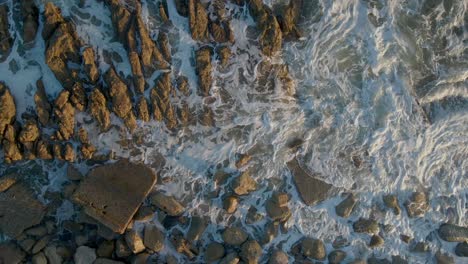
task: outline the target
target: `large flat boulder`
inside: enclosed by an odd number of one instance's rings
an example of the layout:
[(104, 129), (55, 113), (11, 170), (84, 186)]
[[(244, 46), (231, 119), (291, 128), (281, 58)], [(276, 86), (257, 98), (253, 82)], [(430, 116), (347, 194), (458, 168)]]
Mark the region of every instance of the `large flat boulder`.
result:
[(329, 198), (330, 197), (337, 194), (339, 191), (339, 189), (328, 183), (318, 178), (319, 175), (311, 172), (306, 168), (300, 164), (296, 158), (286, 163), (292, 174), (292, 176), (298, 192), (304, 203), (310, 206), (314, 205)]
[(45, 213), (46, 207), (40, 202), (36, 198), (32, 190), (22, 183), (18, 182), (11, 186), (5, 191), (0, 193), (0, 232), (12, 238), (18, 237), (24, 230), (40, 223)]
[(73, 195), (73, 200), (78, 204), (83, 206), (85, 213), (94, 218), (115, 232), (122, 234), (138, 209), (140, 205), (146, 197), (156, 182), (156, 175), (152, 169), (142, 164), (136, 164), (132, 163), (127, 160), (121, 160), (115, 163), (104, 165), (93, 169), (81, 183), (77, 190)]

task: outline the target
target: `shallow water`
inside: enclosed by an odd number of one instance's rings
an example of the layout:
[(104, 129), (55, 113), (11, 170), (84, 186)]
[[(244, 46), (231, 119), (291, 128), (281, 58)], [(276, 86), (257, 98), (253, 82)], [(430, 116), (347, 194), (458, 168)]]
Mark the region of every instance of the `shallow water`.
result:
[[(338, 236), (345, 236), (352, 246), (344, 248), (350, 261), (356, 257), (406, 255), (410, 263), (432, 263), (433, 257), (428, 254), (409, 254), (409, 248), (398, 236), (405, 233), (419, 241), (427, 241), (434, 253), (440, 248), (451, 253), (455, 244), (441, 241), (433, 232), (444, 221), (466, 226), (468, 216), (468, 2), (459, 0), (397, 1), (357, 0), (342, 1), (324, 0), (308, 8), (303, 26), (304, 37), (296, 42), (284, 42), (283, 55), (270, 59), (276, 63), (286, 63), (295, 82), (296, 96), (287, 95), (277, 81), (270, 87), (257, 83), (257, 69), (262, 56), (251, 33), (255, 25), (246, 8), (228, 4), (236, 40), (232, 48), (234, 55), (227, 68), (223, 69), (214, 61), (212, 96), (217, 127), (192, 126), (172, 134), (160, 122), (141, 123), (141, 128), (134, 135), (115, 129), (101, 135), (94, 124), (86, 125), (93, 142), (101, 152), (115, 151), (116, 155), (155, 165), (162, 154), (166, 161), (161, 177), (167, 180), (166, 184), (156, 186), (185, 202), (189, 214), (209, 215), (212, 222), (203, 239), (222, 241), (219, 231), (232, 222), (243, 218), (252, 204), (261, 212), (265, 213), (263, 204), (273, 190), (283, 190), (292, 195), (289, 206), (294, 214), (287, 223), (290, 232), (281, 234), (263, 248), (278, 246), (286, 251), (304, 235), (322, 238), (327, 244), (327, 251), (332, 251), (331, 242)], [(34, 49), (22, 52), (20, 36), (13, 23), (11, 31), (16, 33), (15, 46), (7, 61), (0, 64), (0, 79), (8, 85), (15, 97), (18, 114), (34, 106), (35, 81), (42, 76), (49, 96), (54, 97), (62, 89), (44, 61), (44, 42), (38, 33)], [(132, 75), (124, 46), (114, 39), (110, 12), (103, 3), (89, 0), (80, 9), (75, 1), (55, 0), (65, 16), (69, 16), (75, 22), (78, 33), (100, 55), (99, 67), (103, 72), (110, 66), (102, 59), (104, 49), (119, 53), (123, 61), (114, 66), (124, 76)], [(301, 157), (309, 169), (323, 176), (323, 180), (356, 193), (360, 202), (349, 219), (339, 218), (333, 208), (343, 199), (335, 196), (316, 206), (306, 206), (299, 198), (285, 163), (295, 156)], [(248, 153), (254, 158), (248, 167), (259, 184), (259, 189), (241, 200), (239, 209), (231, 217), (226, 217), (222, 208), (223, 189), (213, 183), (212, 176), (217, 167), (235, 168), (236, 153)], [(188, 19), (178, 15), (172, 1), (168, 1), (168, 10), (173, 26), (168, 29), (173, 58), (172, 71), (188, 77), (192, 92), (188, 102), (196, 108), (203, 104), (203, 98), (197, 95), (197, 77), (195, 73), (193, 57), (197, 43), (190, 38)], [(403, 203), (415, 190), (425, 190), (430, 200), (431, 208), (423, 218), (413, 219), (384, 210), (382, 194), (395, 193)], [(385, 233), (385, 247), (372, 250), (367, 247), (368, 237), (353, 233), (350, 223), (358, 217), (376, 217), (380, 223), (394, 226), (393, 231)], [(59, 190), (65, 179), (66, 166), (40, 162), (48, 171), (47, 179), (36, 184), (44, 191)], [(162, 27), (158, 23), (156, 5), (151, 0), (143, 0), (143, 15), (154, 37)], [(266, 219), (254, 225), (244, 225), (250, 234), (260, 234)], [(287, 145), (297, 137), (305, 141), (297, 151), (291, 151)], [(20, 68), (15, 74), (9, 65), (14, 59)], [(63, 219), (67, 218), (71, 207), (63, 205)], [(123, 139), (130, 139), (130, 145), (126, 147), (118, 143)], [(89, 117), (81, 113), (76, 120), (81, 123)], [(212, 199), (209, 194), (219, 189), (220, 195)], [(147, 83), (152, 83), (161, 72), (156, 72)], [(285, 1), (264, 1), (272, 6)], [(85, 173), (89, 168), (84, 162), (80, 168)], [(113, 123), (123, 125), (114, 115)]]

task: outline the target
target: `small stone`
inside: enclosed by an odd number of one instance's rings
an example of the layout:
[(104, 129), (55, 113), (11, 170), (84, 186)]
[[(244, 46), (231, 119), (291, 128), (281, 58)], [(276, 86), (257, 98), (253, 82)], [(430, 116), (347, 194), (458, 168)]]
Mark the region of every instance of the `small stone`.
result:
[(462, 243), (458, 243), (455, 248), (455, 254), (460, 257), (468, 257), (468, 244), (466, 241)]
[(229, 227), (224, 230), (222, 237), (223, 239), (226, 244), (234, 246), (238, 246), (242, 244), (243, 242), (247, 240), (248, 236), (246, 232), (241, 228), (237, 227)]
[(306, 238), (302, 241), (301, 246), (301, 251), (304, 256), (319, 260), (324, 260), (326, 256), (326, 252), (324, 242), (318, 239)]
[(33, 239), (30, 238), (23, 240), (19, 242), (20, 247), (25, 251), (28, 252), (31, 250), (34, 245), (36, 241)]
[(241, 175), (236, 178), (232, 181), (232, 188), (234, 192), (238, 195), (244, 195), (256, 190), (256, 184), (255, 180), (251, 177), (249, 171), (245, 171), (241, 173)]
[(32, 257), (32, 264), (48, 264), (47, 259), (43, 252), (40, 252), (38, 253)]
[(116, 241), (115, 246), (115, 255), (120, 258), (125, 258), (131, 255), (132, 253), (125, 240), (123, 237), (121, 237)]
[(236, 264), (240, 261), (238, 256), (236, 252), (232, 252), (228, 254), (218, 263), (221, 264)]
[(187, 233), (187, 235), (186, 237), (188, 241), (194, 241), (199, 240), (205, 230), (207, 225), (205, 221), (202, 217), (197, 216), (193, 216), (195, 217), (192, 217), (190, 227)]
[(368, 259), (368, 263), (371, 264), (392, 264), (408, 264), (408, 261), (403, 258), (400, 256), (392, 256), (392, 260), (391, 262), (386, 259), (379, 259), (375, 257)]
[(112, 257), (112, 254), (115, 248), (114, 241), (111, 240), (111, 241), (104, 240), (104, 241), (100, 243), (97, 249), (97, 253), (96, 251), (98, 257), (108, 258)]
[(223, 245), (219, 243), (213, 242), (208, 245), (205, 251), (205, 261), (209, 263), (215, 262), (216, 261), (220, 259), (224, 256), (225, 250)]
[(374, 234), (371, 238), (369, 243), (369, 247), (372, 248), (380, 247), (384, 245), (384, 239), (378, 235), (376, 234)]
[(276, 220), (282, 222), (287, 221), (291, 215), (291, 213), (288, 207), (286, 206), (280, 206), (278, 202), (278, 198), (274, 198), (272, 197), (267, 201), (265, 205), (266, 207), (266, 211), (268, 215), (271, 219)]
[(130, 230), (126, 232), (125, 237), (126, 242), (131, 251), (135, 254), (142, 252), (145, 248), (144, 243), (143, 245), (143, 240), (138, 233), (134, 230)]
[(388, 208), (393, 209), (395, 215), (399, 215), (401, 213), (401, 209), (399, 205), (397, 196), (395, 195), (389, 194), (391, 195), (384, 195), (383, 198), (384, 203)]
[(405, 207), (410, 218), (419, 217), (423, 216), (429, 209), (429, 206), (427, 198), (424, 192), (414, 192), (409, 200), (405, 203)]
[(134, 217), (134, 220), (137, 221), (148, 221), (152, 219), (154, 214), (153, 210), (148, 206), (141, 206), (136, 213)]
[(144, 231), (144, 241), (143, 239), (144, 244), (147, 248), (156, 252), (157, 252), (161, 251), (164, 247), (165, 236), (164, 233), (159, 230), (156, 226), (152, 225), (146, 225)]
[(440, 226), (438, 230), (438, 233), (441, 239), (442, 239), (449, 242), (463, 242), (468, 240), (468, 227), (453, 225), (455, 224), (449, 224), (445, 223)]
[(237, 208), (238, 204), (238, 198), (234, 196), (228, 196), (228, 197), (224, 199), (223, 203), (223, 207), (229, 215), (235, 212)]
[(168, 214), (168, 215), (173, 216), (178, 216), (182, 214), (185, 210), (185, 208), (176, 200), (171, 196), (167, 196), (160, 192), (158, 192), (151, 196), (151, 202), (152, 204)]
[(287, 264), (289, 263), (289, 259), (287, 254), (284, 252), (280, 250), (275, 250), (271, 255), (269, 259), (268, 264)]
[(258, 242), (254, 240), (248, 240), (248, 241), (242, 244), (241, 249), (240, 256), (242, 260), (246, 263), (251, 264), (256, 264), (260, 258), (262, 254), (262, 249)]
[(404, 242), (408, 244), (412, 239), (410, 236), (402, 234), (401, 236), (400, 234), (400, 239)]
[(378, 233), (379, 231), (379, 226), (377, 222), (375, 220), (369, 219), (360, 218), (360, 219), (356, 221), (353, 225), (353, 228), (355, 232), (360, 233), (367, 233), (371, 234)]
[(346, 252), (345, 252), (341, 250), (335, 250), (331, 252), (330, 253), (328, 256), (328, 260), (330, 264), (338, 264), (342, 262), (346, 257)]
[(74, 255), (74, 258), (75, 264), (87, 264), (92, 263), (96, 260), (96, 256), (95, 251), (94, 249), (86, 246), (82, 246), (78, 247)]
[(351, 193), (341, 202), (335, 207), (336, 214), (341, 217), (346, 218), (348, 218), (351, 214), (357, 202), (357, 200), (355, 196)]

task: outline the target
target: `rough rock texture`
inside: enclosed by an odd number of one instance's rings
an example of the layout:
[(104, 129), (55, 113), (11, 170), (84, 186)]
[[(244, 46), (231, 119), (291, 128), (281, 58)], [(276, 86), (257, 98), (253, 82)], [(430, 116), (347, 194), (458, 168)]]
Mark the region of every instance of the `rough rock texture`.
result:
[(188, 242), (188, 241), (183, 238), (182, 234), (177, 234), (172, 236), (171, 241), (173, 245), (177, 252), (181, 253), (188, 257), (189, 259), (193, 259), (196, 256), (197, 252)]
[(371, 238), (369, 243), (369, 247), (371, 248), (380, 247), (384, 245), (384, 239), (380, 236), (376, 234), (374, 234)]
[(155, 194), (151, 196), (151, 202), (152, 204), (168, 214), (168, 215), (173, 216), (178, 216), (182, 214), (184, 212), (185, 208), (175, 199), (171, 196), (164, 195), (164, 194), (160, 192), (156, 192)]
[(408, 201), (405, 202), (405, 207), (410, 218), (419, 217), (423, 216), (429, 209), (428, 199), (427, 198), (424, 192), (414, 192)]
[(239, 202), (237, 197), (233, 196), (227, 196), (223, 201), (223, 207), (229, 215), (235, 212), (237, 208)]
[(4, 139), (2, 142), (3, 146), (4, 156), (5, 163), (10, 163), (18, 161), (22, 159), (23, 157), (22, 153), (21, 153), (17, 142), (16, 141), (16, 136), (17, 132), (16, 132), (14, 127), (13, 126), (8, 124), (4, 132)]
[(248, 264), (257, 264), (262, 254), (262, 249), (258, 242), (254, 240), (250, 240), (242, 244), (241, 249), (240, 256), (243, 261)]
[(44, 85), (43, 84), (42, 79), (41, 79), (36, 82), (37, 90), (34, 96), (34, 100), (36, 105), (36, 112), (38, 116), (38, 119), (42, 126), (47, 126), (49, 122), (52, 109), (50, 102), (48, 100)]
[(83, 65), (84, 71), (90, 83), (96, 83), (99, 78), (99, 72), (98, 67), (95, 60), (95, 55), (94, 51), (92, 47), (87, 47), (83, 50), (82, 54), (83, 60)]
[(275, 250), (271, 255), (269, 259), (268, 264), (287, 264), (289, 263), (289, 259), (287, 254), (284, 252), (280, 250)]
[(40, 223), (45, 213), (45, 206), (40, 203), (29, 188), (22, 183), (16, 183), (4, 192), (0, 193), (0, 215), (2, 216), (0, 219), (0, 231), (5, 234), (13, 238), (18, 236), (26, 229)]
[(8, 88), (4, 83), (0, 81), (0, 142), (3, 138), (3, 137), (6, 127), (8, 124), (12, 124), (15, 120), (16, 114), (16, 107), (14, 99), (10, 92)]
[(242, 244), (243, 242), (247, 240), (248, 236), (246, 232), (241, 228), (237, 227), (229, 227), (224, 230), (222, 237), (223, 239), (226, 244), (234, 246), (238, 246)]
[(0, 192), (3, 192), (7, 190), (16, 183), (17, 183), (20, 177), (18, 174), (9, 174), (5, 175), (2, 175), (0, 178)]
[(256, 185), (257, 185), (254, 179), (250, 176), (250, 172), (249, 171), (245, 171), (241, 173), (241, 175), (237, 177), (232, 181), (231, 186), (235, 194), (240, 195), (245, 195), (251, 192), (256, 190)]
[(57, 138), (61, 140), (69, 140), (74, 133), (75, 123), (75, 109), (72, 105), (69, 99), (70, 97), (70, 92), (63, 90), (56, 99), (54, 105), (54, 113), (57, 120), (58, 125)]
[(150, 112), (146, 98), (142, 96), (138, 101), (137, 104), (136, 109), (137, 107), (137, 115), (138, 119), (146, 122), (150, 121)]
[(306, 238), (302, 241), (301, 246), (301, 251), (303, 255), (314, 259), (320, 260), (324, 260), (326, 256), (326, 252), (324, 242), (318, 239)]
[(230, 47), (224, 46), (218, 49), (218, 58), (219, 56), (220, 63), (222, 67), (226, 67), (232, 55)]
[(264, 55), (271, 56), (275, 54), (281, 50), (282, 42), (282, 32), (279, 24), (271, 9), (267, 5), (263, 4), (262, 0), (253, 0), (249, 2), (249, 8), (252, 16), (257, 23), (260, 30), (259, 41), (260, 47)]
[(21, 11), (23, 22), (23, 41), (24, 43), (28, 43), (33, 42), (36, 36), (38, 28), (39, 18), (39, 11), (33, 0), (22, 0), (21, 3)]
[(25, 253), (23, 252), (15, 245), (12, 243), (4, 242), (0, 244), (0, 263), (11, 264), (15, 264), (24, 263), (22, 262), (25, 257)]
[(435, 263), (438, 264), (454, 264), (455, 262), (453, 257), (448, 254), (445, 254), (439, 251), (435, 254)]
[(164, 121), (168, 129), (174, 129), (177, 125), (177, 120), (176, 113), (175, 109), (171, 103), (170, 96), (174, 91), (172, 86), (170, 77), (170, 73), (164, 73), (156, 80), (155, 87), (151, 91), (150, 96), (153, 109), (154, 115), (155, 120), (160, 121)]
[(139, 253), (145, 250), (145, 245), (143, 244), (143, 240), (140, 236), (137, 231), (133, 230), (130, 230), (126, 232), (125, 236), (125, 240), (130, 250), (135, 254)]
[(295, 83), (290, 75), (288, 66), (285, 64), (272, 64), (270, 60), (262, 60), (259, 64), (257, 68), (257, 85), (256, 89), (260, 92), (266, 92), (283, 91), (286, 95), (293, 96), (295, 93)]
[(152, 225), (146, 225), (144, 231), (144, 241), (143, 239), (144, 244), (147, 248), (156, 252), (160, 251), (164, 248), (164, 244), (165, 236), (163, 232), (159, 230), (156, 226)]
[(92, 170), (82, 182), (73, 196), (73, 200), (78, 204), (83, 206), (86, 214), (94, 218), (117, 233), (123, 233), (126, 227), (133, 217), (138, 208), (156, 182), (156, 175), (151, 169), (143, 165), (131, 163), (126, 160), (121, 160), (113, 164), (103, 165)]
[(189, 15), (189, 13), (188, 0), (175, 0), (175, 6), (177, 11), (181, 16), (188, 17)]
[(234, 42), (234, 37), (232, 29), (231, 29), (229, 21), (221, 21), (218, 20), (214, 21), (210, 21), (209, 28), (212, 37), (215, 42), (219, 43)]
[(166, 61), (171, 61), (171, 49), (169, 44), (169, 40), (167, 34), (161, 31), (160, 33), (159, 31), (157, 42), (162, 54)]
[(383, 198), (384, 204), (389, 208), (393, 210), (396, 215), (398, 215), (401, 213), (401, 209), (399, 205), (397, 196), (395, 195), (391, 195), (384, 195)]
[(341, 202), (335, 207), (336, 214), (341, 217), (346, 218), (348, 218), (351, 214), (353, 210), (355, 205), (356, 205), (357, 201), (356, 197), (351, 193)]
[(208, 15), (205, 7), (201, 4), (200, 0), (188, 0), (189, 22), (190, 31), (193, 39), (195, 40), (202, 41), (207, 40), (208, 36)]
[(282, 10), (281, 14), (276, 17), (278, 21), (282, 32), (285, 39), (290, 39), (295, 40), (301, 37), (301, 33), (297, 24), (298, 24), (300, 19), (301, 11), (303, 11), (304, 5), (304, 1), (308, 0), (293, 0), (295, 1), (290, 1), (288, 6)]
[(371, 219), (359, 218), (353, 225), (354, 231), (358, 233), (365, 233), (374, 234), (379, 232), (379, 227), (377, 221)]
[(102, 132), (107, 131), (110, 127), (110, 113), (106, 105), (107, 104), (106, 99), (102, 92), (101, 92), (99, 88), (97, 88), (90, 94), (89, 99), (89, 110), (94, 119), (97, 121)]
[(300, 165), (297, 159), (293, 159), (287, 163), (287, 165), (292, 174), (294, 182), (299, 193), (304, 203), (310, 206), (318, 203), (327, 199), (331, 196), (335, 195), (339, 191), (334, 186), (323, 181), (319, 179), (312, 173)]
[(13, 39), (10, 34), (9, 30), (8, 15), (8, 7), (5, 3), (1, 3), (3, 4), (0, 4), (0, 54), (0, 62), (4, 62), (10, 53), (13, 43)]
[(128, 56), (132, 71), (133, 77), (134, 88), (136, 92), (141, 94), (144, 92), (145, 88), (145, 82), (139, 56), (138, 56), (137, 52), (131, 51)]
[(207, 263), (211, 263), (216, 261), (220, 259), (224, 256), (225, 252), (224, 246), (222, 244), (215, 242), (211, 243), (210, 243), (205, 250), (205, 257), (204, 255), (205, 260)]
[(450, 242), (461, 242), (468, 241), (468, 227), (460, 226), (452, 224), (443, 224), (439, 227), (438, 232), (439, 236), (444, 240)]
[(200, 93), (204, 96), (209, 96), (211, 88), (212, 80), (212, 76), (211, 53), (211, 48), (207, 47), (203, 47), (196, 51), (196, 72), (198, 75), (199, 79)]

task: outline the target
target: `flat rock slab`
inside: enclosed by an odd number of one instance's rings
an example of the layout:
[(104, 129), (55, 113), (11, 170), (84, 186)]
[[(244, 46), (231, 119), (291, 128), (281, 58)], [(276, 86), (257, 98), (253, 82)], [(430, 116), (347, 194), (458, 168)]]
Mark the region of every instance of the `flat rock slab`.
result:
[(32, 190), (22, 183), (18, 182), (11, 186), (5, 191), (0, 193), (0, 232), (5, 234), (10, 237), (14, 238), (18, 236), (26, 229), (40, 223), (45, 213), (46, 207), (40, 202), (36, 198)]
[(85, 213), (92, 217), (111, 229), (115, 232), (122, 234), (138, 209), (156, 182), (156, 175), (152, 169), (142, 164), (136, 164), (132, 163), (127, 160), (121, 160), (115, 163), (105, 165), (92, 169), (81, 183), (77, 190), (73, 195), (73, 200), (78, 204), (83, 206)]
[(306, 204), (310, 206), (314, 205), (329, 198), (330, 197), (335, 195), (339, 192), (339, 188), (334, 187), (334, 186), (323, 181), (318, 178), (318, 174), (314, 174), (307, 169), (301, 166), (297, 159), (295, 158), (287, 163), (287, 165), (292, 174), (294, 182), (300, 196), (304, 202)]

